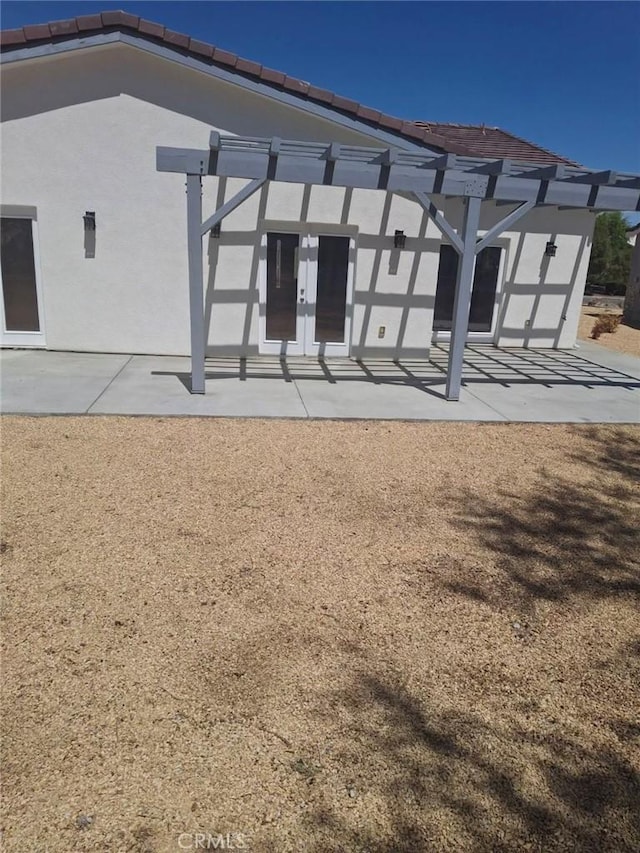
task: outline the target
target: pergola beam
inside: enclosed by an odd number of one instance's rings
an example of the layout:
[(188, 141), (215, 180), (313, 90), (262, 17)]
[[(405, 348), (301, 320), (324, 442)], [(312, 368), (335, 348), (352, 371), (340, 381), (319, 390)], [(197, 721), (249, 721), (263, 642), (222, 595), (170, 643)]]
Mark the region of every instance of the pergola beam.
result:
[(605, 170), (598, 172), (593, 172), (583, 175), (577, 175), (567, 176), (565, 180), (568, 183), (587, 183), (593, 185), (615, 185), (617, 178), (617, 172), (610, 170)]
[(500, 159), (483, 164), (482, 164), (472, 169), (473, 172), (480, 174), (485, 174), (493, 176), (503, 175), (507, 175), (511, 174), (513, 168), (512, 159)]
[(545, 165), (454, 155), (437, 155), (399, 149), (376, 149), (338, 144), (222, 136), (213, 132), (209, 150), (157, 148), (157, 168), (162, 171), (215, 175), (229, 177), (371, 189), (384, 189), (392, 192), (433, 193), (463, 198), (472, 182), (474, 194), (482, 198), (516, 202), (533, 201), (579, 208), (592, 207), (602, 210), (633, 210), (640, 204), (640, 189), (633, 174), (617, 174), (610, 170), (597, 172), (563, 164)]
[(635, 177), (628, 179), (624, 179), (617, 182), (617, 187), (636, 189), (640, 189), (640, 177)]
[(446, 154), (431, 160), (429, 164), (430, 168), (436, 171), (441, 171), (454, 170), (458, 168), (458, 157), (454, 154)]
[(528, 179), (533, 179), (546, 181), (557, 180), (562, 180), (566, 175), (566, 166), (563, 164), (555, 164), (542, 167), (527, 172)]

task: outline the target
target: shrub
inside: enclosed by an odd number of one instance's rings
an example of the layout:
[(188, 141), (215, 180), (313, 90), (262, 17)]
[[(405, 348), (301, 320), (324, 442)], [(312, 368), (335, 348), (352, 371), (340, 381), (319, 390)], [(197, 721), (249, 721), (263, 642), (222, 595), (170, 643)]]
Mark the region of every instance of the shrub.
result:
[(604, 313), (599, 316), (594, 325), (591, 332), (591, 338), (596, 340), (604, 333), (615, 333), (622, 319), (622, 315)]

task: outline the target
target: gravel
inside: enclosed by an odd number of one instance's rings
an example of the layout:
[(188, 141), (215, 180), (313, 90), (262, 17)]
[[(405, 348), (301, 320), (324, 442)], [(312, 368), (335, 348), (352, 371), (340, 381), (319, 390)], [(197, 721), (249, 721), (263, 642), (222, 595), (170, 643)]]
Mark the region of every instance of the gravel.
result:
[(637, 485), (640, 429), (627, 427), (92, 418), (2, 418), (3, 703), (3, 850), (178, 852), (202, 838), (253, 851), (466, 851), (563, 850), (631, 851), (639, 849), (640, 645)]
[[(640, 358), (640, 330), (627, 325), (621, 324), (614, 333), (603, 333), (597, 341), (597, 343), (607, 348)], [(591, 332), (598, 317), (604, 313), (621, 314), (622, 310), (614, 309), (599, 309), (595, 307), (582, 307), (578, 334), (578, 338), (584, 340), (591, 339)]]

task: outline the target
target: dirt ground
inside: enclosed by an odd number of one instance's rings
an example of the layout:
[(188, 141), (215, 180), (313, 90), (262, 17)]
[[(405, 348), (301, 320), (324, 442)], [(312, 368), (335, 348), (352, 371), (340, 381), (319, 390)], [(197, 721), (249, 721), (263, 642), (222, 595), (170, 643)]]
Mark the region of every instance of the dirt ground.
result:
[(435, 851), (638, 851), (640, 847), (640, 576), (638, 535), (640, 428), (622, 427), (95, 418), (10, 418), (2, 419), (3, 483), (3, 851), (136, 851), (142, 853), (205, 849), (377, 853)]
[[(603, 346), (632, 356), (640, 357), (640, 330), (621, 323), (615, 333), (603, 333), (596, 342)], [(623, 312), (618, 309), (606, 309), (587, 306), (582, 306), (578, 333), (578, 338), (584, 340), (591, 339), (591, 332), (598, 317), (605, 312), (619, 315)]]

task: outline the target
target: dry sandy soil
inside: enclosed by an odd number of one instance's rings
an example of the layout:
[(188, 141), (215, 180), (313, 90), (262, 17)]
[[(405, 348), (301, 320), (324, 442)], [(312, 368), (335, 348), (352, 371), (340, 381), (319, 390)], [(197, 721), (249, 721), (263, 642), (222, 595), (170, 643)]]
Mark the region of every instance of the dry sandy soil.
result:
[[(614, 333), (603, 333), (596, 342), (607, 348), (638, 357), (640, 357), (640, 329), (621, 324)], [(616, 309), (606, 309), (594, 307), (582, 306), (581, 315), (577, 338), (585, 340), (591, 338), (591, 332), (598, 317), (605, 312), (620, 315), (623, 311)]]
[(638, 851), (640, 847), (640, 583), (637, 486), (640, 430), (633, 428), (463, 424), (343, 423), (97, 418), (3, 418), (3, 680), (4, 842), (5, 853), (92, 851), (158, 852), (213, 848), (227, 832), (236, 850), (271, 851), (401, 851)]

